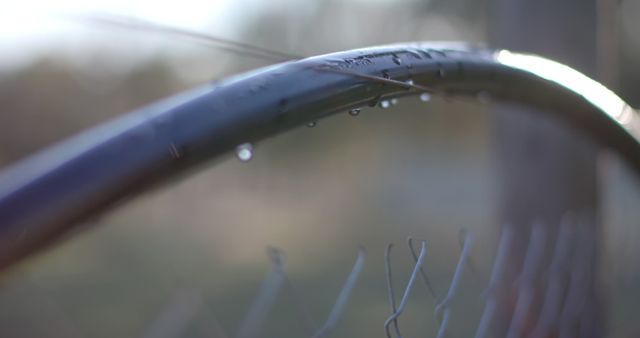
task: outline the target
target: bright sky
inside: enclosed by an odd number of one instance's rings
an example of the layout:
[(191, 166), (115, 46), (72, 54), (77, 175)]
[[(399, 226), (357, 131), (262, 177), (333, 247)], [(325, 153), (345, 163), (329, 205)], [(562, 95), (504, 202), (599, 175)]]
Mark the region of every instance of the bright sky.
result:
[[(0, 68), (27, 62), (53, 47), (60, 49), (72, 50), (101, 39), (100, 43), (109, 43), (116, 35), (99, 36), (106, 34), (74, 20), (69, 19), (69, 15), (78, 16), (101, 13), (121, 15), (193, 30), (206, 32), (220, 37), (233, 38), (239, 26), (244, 22), (248, 22), (263, 11), (265, 7), (291, 7), (291, 3), (304, 4), (310, 10), (315, 2), (307, 0), (0, 0)], [(365, 3), (404, 1), (402, 0), (356, 0)]]
[(242, 16), (250, 16), (264, 4), (265, 0), (246, 0), (242, 1), (226, 0), (172, 0), (168, 1), (156, 0), (0, 0), (0, 51), (0, 67), (26, 63), (43, 52), (61, 44), (66, 48), (71, 44), (81, 45), (88, 42), (99, 40), (100, 31), (89, 27), (80, 22), (69, 19), (69, 15), (80, 16), (88, 14), (107, 13), (134, 17), (164, 24), (201, 31), (213, 32), (220, 36), (231, 37), (237, 31), (238, 9), (242, 3)]
[(22, 37), (43, 32), (43, 29), (47, 29), (61, 25), (55, 23), (55, 15), (60, 14), (76, 14), (102, 12), (113, 13), (133, 16), (184, 27), (201, 28), (205, 25), (217, 22), (221, 25), (228, 24), (227, 20), (230, 7), (236, 1), (230, 0), (189, 0), (169, 1), (147, 0), (24, 0), (16, 1), (6, 0), (0, 12), (0, 37)]

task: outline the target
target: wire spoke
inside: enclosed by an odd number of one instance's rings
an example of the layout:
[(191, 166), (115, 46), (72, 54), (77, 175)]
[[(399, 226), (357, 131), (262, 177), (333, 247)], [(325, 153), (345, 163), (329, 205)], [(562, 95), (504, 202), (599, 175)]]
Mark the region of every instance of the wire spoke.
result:
[(186, 29), (164, 25), (137, 18), (110, 14), (101, 14), (97, 15), (84, 15), (79, 17), (75, 16), (71, 18), (90, 23), (106, 25), (160, 33), (176, 35), (215, 44), (217, 48), (219, 48), (239, 54), (273, 61), (285, 61), (304, 58), (303, 57), (236, 41)]

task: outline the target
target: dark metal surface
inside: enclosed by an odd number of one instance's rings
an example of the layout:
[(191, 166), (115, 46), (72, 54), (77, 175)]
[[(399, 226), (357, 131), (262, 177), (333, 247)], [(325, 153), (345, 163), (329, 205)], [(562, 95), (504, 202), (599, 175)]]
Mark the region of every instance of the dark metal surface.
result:
[[(279, 64), (203, 87), (131, 113), (116, 120), (94, 128), (18, 163), (0, 173), (0, 270), (67, 234), (117, 203), (182, 174), (202, 163), (227, 153), (240, 144), (253, 142), (331, 114), (378, 102), (382, 97), (421, 93), (414, 88), (354, 75), (362, 74), (402, 81), (412, 80), (416, 84), (445, 95), (468, 95), (516, 102), (537, 107), (584, 131), (601, 144), (616, 149), (635, 169), (640, 170), (640, 133), (634, 128), (638, 123), (637, 113), (624, 105), (621, 112), (612, 111), (592, 96), (613, 95), (602, 88), (600, 92), (560, 83), (547, 73), (536, 74), (526, 65), (535, 65), (538, 59), (513, 53), (501, 53), (453, 44), (405, 44), (348, 51)], [(542, 62), (537, 65), (549, 68), (551, 64)]]

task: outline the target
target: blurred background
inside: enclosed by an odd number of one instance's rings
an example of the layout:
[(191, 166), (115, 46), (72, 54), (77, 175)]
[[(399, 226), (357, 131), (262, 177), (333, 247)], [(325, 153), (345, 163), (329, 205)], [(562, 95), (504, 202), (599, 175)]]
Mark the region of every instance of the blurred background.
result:
[[(254, 159), (244, 164), (231, 156), (174, 184), (149, 193), (96, 220), (96, 225), (0, 276), (0, 337), (216, 337), (220, 326), (233, 337), (271, 266), (265, 248), (275, 246), (287, 253), (286, 269), (302, 300), (317, 323), (324, 321), (354, 262), (360, 244), (368, 249), (367, 263), (345, 315), (336, 330), (334, 337), (384, 336), (383, 322), (390, 312), (387, 305), (383, 253), (388, 242), (397, 244), (392, 260), (399, 295), (414, 265), (405, 244), (407, 236), (428, 240), (429, 250), (425, 265), (438, 297), (446, 294), (460, 251), (458, 236), (460, 229), (472, 230), (476, 237), (472, 255), (478, 273), (466, 273), (452, 306), (450, 337), (469, 337), (476, 328), (484, 304), (482, 294), (489, 277), (499, 235), (498, 182), (493, 142), (492, 104), (435, 97), (428, 102), (408, 97), (389, 109), (366, 108), (356, 117), (345, 113), (318, 122), (314, 128), (302, 127), (257, 144)], [(179, 91), (265, 65), (270, 62), (224, 51), (188, 37), (96, 23), (82, 18), (98, 13), (129, 16), (299, 55), (312, 55), (379, 44), (419, 40), (456, 40), (489, 43), (490, 1), (456, 0), (285, 0), (209, 1), (25, 0), (17, 2), (4, 1), (0, 15), (0, 168), (82, 130)], [(605, 296), (609, 337), (633, 337), (639, 328), (634, 316), (640, 293), (638, 206), (640, 195), (639, 179), (612, 153), (603, 156), (600, 186), (603, 248), (598, 257)], [(615, 88), (631, 106), (640, 106), (640, 35), (640, 0), (615, 1)], [(419, 284), (401, 321), (405, 336), (436, 336), (433, 298)], [(266, 337), (295, 337), (307, 335), (292, 301), (281, 294), (262, 334)]]

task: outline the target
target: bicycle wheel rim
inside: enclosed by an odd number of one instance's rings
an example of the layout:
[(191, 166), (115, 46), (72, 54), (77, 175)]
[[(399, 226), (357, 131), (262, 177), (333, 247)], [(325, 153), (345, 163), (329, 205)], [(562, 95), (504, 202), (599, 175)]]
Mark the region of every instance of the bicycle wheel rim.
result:
[[(589, 80), (592, 86), (587, 88), (572, 86), (559, 80), (547, 72), (538, 73), (521, 62), (542, 62), (542, 66), (553, 66), (579, 77), (579, 73), (542, 58), (457, 44), (410, 43), (353, 50), (282, 63), (204, 86), (138, 110), (67, 140), (8, 168), (0, 176), (0, 270), (60, 238), (86, 221), (125, 200), (178, 176), (199, 165), (229, 152), (240, 144), (251, 143), (332, 114), (365, 105), (374, 105), (383, 98), (420, 93), (399, 83), (409, 81), (442, 94), (468, 96), (487, 95), (496, 100), (516, 102), (536, 107), (582, 130), (600, 144), (617, 150), (636, 170), (640, 171), (640, 123), (636, 112), (611, 92)], [(399, 82), (372, 81), (371, 76)]]

